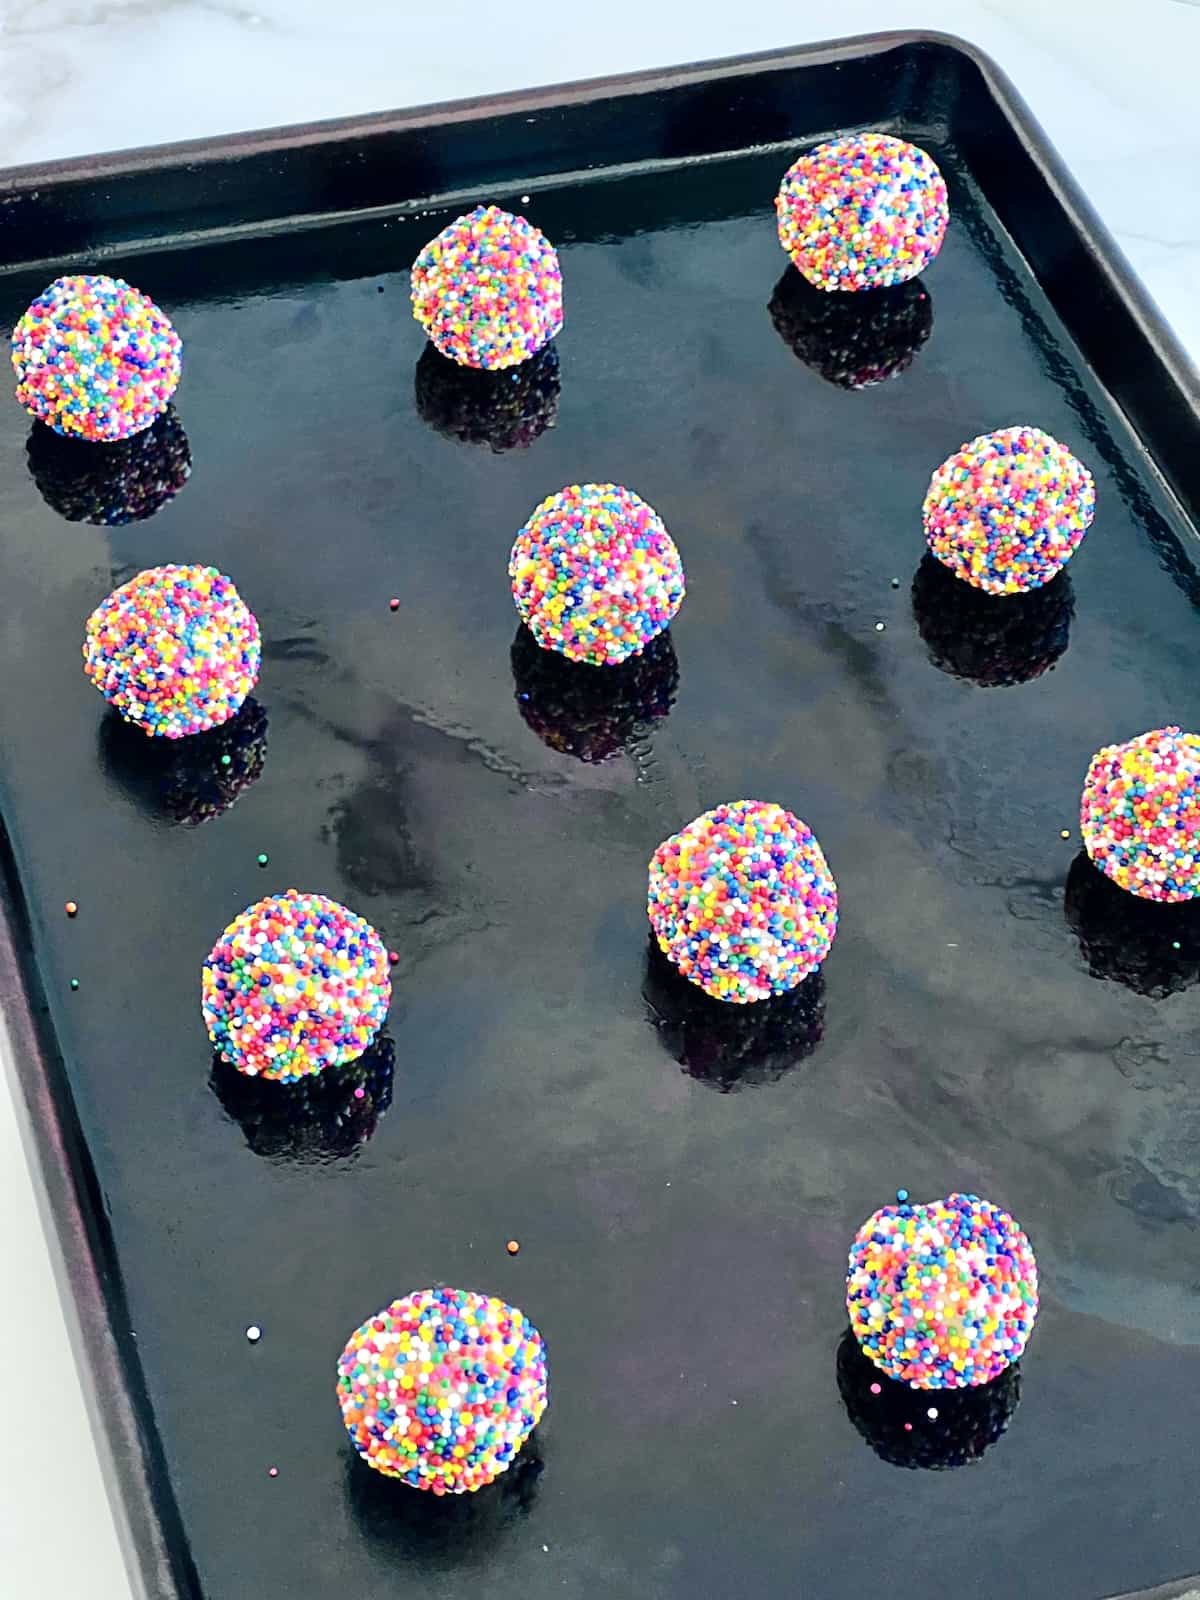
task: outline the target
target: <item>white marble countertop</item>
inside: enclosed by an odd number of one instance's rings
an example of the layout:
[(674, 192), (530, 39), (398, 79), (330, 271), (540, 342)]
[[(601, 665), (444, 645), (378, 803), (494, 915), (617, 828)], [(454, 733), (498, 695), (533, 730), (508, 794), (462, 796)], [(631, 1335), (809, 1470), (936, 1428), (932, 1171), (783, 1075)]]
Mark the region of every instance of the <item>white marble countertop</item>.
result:
[[(1200, 364), (1200, 137), (1193, 110), (1195, 64), (1200, 61), (1200, 4), (1187, 0), (846, 0), (834, 6), (807, 0), (691, 0), (527, 0), (517, 9), (486, 0), (444, 0), (422, 7), (403, 0), (102, 0), (0, 0), (0, 166), (416, 104), (789, 45), (859, 32), (906, 27), (942, 28), (979, 44), (1010, 74), (1187, 348)], [(81, 1391), (73, 1385), (67, 1331), (9, 1096), (0, 1085), (0, 1280), (9, 1286), (8, 1315), (0, 1321), (0, 1404), (11, 1424), (0, 1434), (0, 1590), (13, 1600), (79, 1593), (91, 1600), (129, 1600), (97, 1458), (77, 1445), (87, 1428)], [(31, 1349), (41, 1374), (54, 1373), (54, 1415), (44, 1430), (10, 1425), (28, 1414)]]
[(423, 7), (401, 0), (204, 0), (0, 0), (0, 161), (5, 165), (350, 114), (778, 47), (839, 35), (904, 27), (937, 28), (970, 38), (1007, 70), (1186, 344), (1200, 351), (1200, 300), (1193, 291), (1200, 263), (1200, 165), (1193, 107), (1195, 65), (1200, 59), (1200, 5), (1184, 0), (844, 0), (833, 6), (808, 0), (741, 0), (737, 6), (706, 0), (584, 0), (527, 0), (518, 8), (487, 0), (443, 0)]

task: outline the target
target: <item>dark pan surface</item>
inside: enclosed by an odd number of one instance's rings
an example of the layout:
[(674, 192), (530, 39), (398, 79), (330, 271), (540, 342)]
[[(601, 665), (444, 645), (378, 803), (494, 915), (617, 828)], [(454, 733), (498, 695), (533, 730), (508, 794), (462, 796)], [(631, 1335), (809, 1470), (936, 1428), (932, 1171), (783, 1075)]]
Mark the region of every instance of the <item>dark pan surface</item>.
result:
[[(539, 192), (527, 210), (560, 245), (568, 295), (555, 426), (506, 452), (439, 433), (418, 414), (413, 381), (423, 342), (408, 312), (406, 265), (447, 212), (116, 262), (172, 312), (187, 346), (177, 412), (191, 446), (192, 477), (154, 517), (111, 528), (64, 522), (37, 494), (18, 408), (0, 407), (2, 797), (50, 1013), (109, 1221), (147, 1391), (196, 1573), (207, 1600), (396, 1596), (855, 1597), (1083, 1600), (1200, 1568), (1200, 1267), (1200, 1057), (1186, 955), (1156, 984), (1103, 978), (1104, 928), (1082, 949), (1064, 908), (1083, 772), (1096, 746), (1169, 721), (1200, 726), (1200, 637), (1192, 537), (957, 157), (929, 136), (952, 184), (955, 224), (926, 284), (934, 320), (910, 365), (878, 386), (852, 391), (796, 359), (767, 310), (783, 270), (770, 205), (788, 151)], [(876, 1456), (843, 1409), (837, 1367), (846, 1249), (856, 1226), (900, 1185), (922, 1199), (967, 1187), (1010, 1207), (1032, 1235), (1043, 1275), (1043, 1306), (1007, 1429), (977, 1462), (955, 1471), (904, 1470)], [(660, 1012), (662, 975), (647, 970), (644, 867), (658, 840), (706, 806), (740, 796), (779, 799), (812, 823), (841, 885), (842, 930), (797, 1034), (796, 1064), (740, 1073)], [(610, 761), (550, 749), (516, 702), (506, 557), (514, 532), (544, 493), (589, 477), (625, 481), (656, 505), (682, 548), (690, 593), (671, 635), (677, 676)], [(255, 897), (293, 884), (334, 894), (372, 919), (400, 955), (389, 1027), (395, 1065), (354, 1132), (327, 1102), (294, 1141), (218, 1091), (199, 1011), (199, 966), (220, 928)], [(519, 1475), (470, 1504), (439, 1504), (371, 1480), (351, 1461), (332, 1392), (335, 1356), (355, 1324), (392, 1296), (437, 1279), (510, 1297), (534, 1318), (550, 1344), (552, 1405)], [(163, 807), (160, 775), (129, 771), (79, 663), (83, 619), (116, 580), (163, 560), (210, 560), (232, 575), (263, 624), (266, 756), (226, 814), (188, 825)], [(1072, 445), (1096, 472), (1099, 510), (1056, 611), (996, 631), (1005, 667), (984, 686), (954, 674), (983, 648), (918, 626), (921, 498), (933, 466), (979, 430), (1032, 421)], [(11, 317), (50, 273), (0, 280)], [(1080, 891), (1077, 918), (1109, 903)]]

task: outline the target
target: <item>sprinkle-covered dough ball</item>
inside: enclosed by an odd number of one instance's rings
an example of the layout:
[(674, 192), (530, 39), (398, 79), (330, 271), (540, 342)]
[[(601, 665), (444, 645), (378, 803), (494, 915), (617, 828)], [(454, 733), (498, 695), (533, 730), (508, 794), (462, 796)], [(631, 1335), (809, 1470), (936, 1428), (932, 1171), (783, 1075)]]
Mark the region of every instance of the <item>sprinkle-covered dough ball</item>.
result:
[(546, 1354), (542, 1336), (521, 1311), (492, 1296), (448, 1288), (419, 1290), (395, 1301), (361, 1326), (351, 1337), (339, 1359), (337, 1389), (343, 1420), (356, 1451), (375, 1470), (437, 1495), (474, 1492), (506, 1471), (543, 1415), (548, 1402)]
[(742, 799), (706, 812), (658, 847), (649, 865), (648, 913), (651, 927), (660, 949), (685, 977), (719, 1000), (744, 1004), (790, 991), (825, 960), (837, 928), (837, 888), (818, 841), (806, 824), (779, 805)]
[(883, 288), (905, 282), (923, 272), (941, 248), (949, 218), (946, 186), (937, 165), (923, 150), (892, 135), (871, 132), (845, 136), (816, 147), (799, 158), (786, 172), (776, 200), (779, 241), (798, 270), (819, 290), (856, 291)]
[(927, 1205), (907, 1202), (881, 1207), (859, 1229), (849, 1256), (846, 1300), (851, 1326), (866, 1356), (891, 1377), (919, 1389), (963, 1388), (991, 1382), (1022, 1355), (1038, 1310), (1038, 1277), (1034, 1255), (1026, 1235), (1007, 1212), (976, 1196), (956, 1193)]
[(461, 365), (492, 370), (513, 366), (528, 359), (558, 334), (563, 324), (561, 271), (556, 251), (539, 229), (522, 218), (489, 204), (456, 219), (423, 248), (412, 267), (411, 294), (414, 315), (438, 351)]
[(1200, 736), (1169, 726), (1099, 750), (1090, 763), (1081, 798), (1080, 826), (1085, 847), (1094, 864), (1120, 887), (1143, 899), (1169, 903), (1189, 901), (1200, 895)]
[(113, 592), (88, 618), (83, 649), (85, 673), (118, 713), (150, 735), (177, 739), (202, 732), (226, 722), (239, 710), (258, 678), (262, 650), (258, 625), (230, 579), (211, 567), (167, 565), (146, 570)]
[(1018, 426), (980, 435), (949, 457), (934, 473), (924, 501), (923, 518), (929, 551), (963, 581), (996, 596), (1022, 593), (1045, 584), (1060, 571), (1078, 547), (1095, 515), (1095, 490), (1091, 473), (1063, 445), (1036, 427)]
[(60, 433), (92, 442), (123, 440), (147, 428), (166, 407), (180, 381), (182, 344), (170, 321), (149, 297), (122, 280), (100, 275), (76, 275), (57, 278), (28, 308), (12, 331), (12, 363), (17, 379), (16, 398), (32, 416)]
[(209, 954), (202, 974), (202, 1010), (209, 1036), (217, 1053), (243, 1073), (289, 1083), (357, 1058), (368, 1048), (385, 1020), (391, 993), (388, 956), (377, 932), (361, 917), (326, 896), (292, 890), (255, 902), (228, 926)]
[(518, 534), (510, 556), (509, 573), (515, 606), (542, 648), (556, 650), (574, 661), (595, 665), (614, 665), (635, 654), (672, 622), (686, 591), (680, 554), (657, 512), (632, 491), (614, 484), (570, 485), (542, 502)]

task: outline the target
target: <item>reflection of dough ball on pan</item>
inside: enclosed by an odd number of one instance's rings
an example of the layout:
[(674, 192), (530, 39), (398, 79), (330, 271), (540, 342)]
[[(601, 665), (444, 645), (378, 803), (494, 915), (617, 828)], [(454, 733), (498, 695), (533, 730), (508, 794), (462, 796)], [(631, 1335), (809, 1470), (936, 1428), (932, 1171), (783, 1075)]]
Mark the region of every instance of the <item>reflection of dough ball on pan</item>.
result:
[(189, 441), (174, 408), (170, 406), (145, 430), (124, 441), (92, 445), (59, 434), (39, 422), (32, 426), (26, 448), (31, 477), (46, 503), (66, 520), (105, 526), (119, 526), (148, 519), (181, 490), (192, 471)]

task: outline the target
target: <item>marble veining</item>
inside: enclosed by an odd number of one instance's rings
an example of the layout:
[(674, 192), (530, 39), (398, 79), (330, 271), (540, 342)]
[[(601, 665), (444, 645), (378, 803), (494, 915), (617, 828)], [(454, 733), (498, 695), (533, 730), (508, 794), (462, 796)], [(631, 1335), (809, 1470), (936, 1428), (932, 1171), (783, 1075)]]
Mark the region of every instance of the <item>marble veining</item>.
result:
[(1194, 64), (1200, 57), (1200, 16), (1195, 0), (1054, 0), (843, 0), (835, 10), (809, 1), (749, 0), (735, 8), (661, 0), (618, 0), (566, 10), (548, 0), (531, 0), (516, 11), (480, 0), (443, 0), (437, 7), (364, 0), (334, 8), (320, 0), (9, 0), (0, 10), (0, 162), (6, 165), (335, 116), (793, 44), (830, 35), (918, 25), (958, 33), (984, 47), (1011, 75), (1190, 351), (1200, 355), (1200, 310), (1194, 290), (1200, 271), (1200, 172), (1191, 107)]

